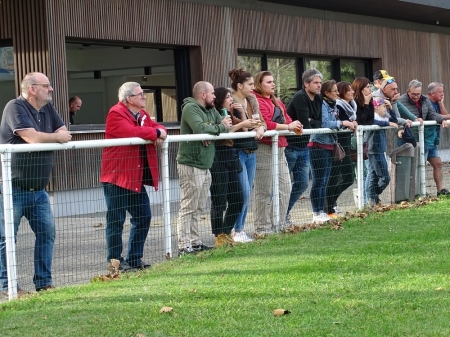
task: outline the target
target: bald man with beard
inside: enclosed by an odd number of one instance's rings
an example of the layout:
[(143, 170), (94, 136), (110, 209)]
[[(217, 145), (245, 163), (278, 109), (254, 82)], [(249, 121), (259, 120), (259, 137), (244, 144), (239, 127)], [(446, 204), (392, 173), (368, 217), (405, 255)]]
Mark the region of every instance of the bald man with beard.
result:
[[(206, 205), (207, 194), (211, 184), (211, 175), (209, 171), (213, 163), (215, 152), (215, 146), (214, 141), (187, 141), (180, 143), (177, 158), (177, 168), (179, 176), (179, 182), (182, 196), (177, 224), (179, 255), (190, 254), (212, 248), (203, 244), (198, 233), (198, 221), (201, 214)], [(215, 108), (214, 103), (215, 98), (213, 86), (207, 82), (202, 81), (195, 84), (193, 90), (193, 97), (186, 98), (183, 103), (180, 130), (180, 134), (202, 134), (219, 135), (223, 133), (227, 133), (232, 126), (231, 117), (222, 117)]]

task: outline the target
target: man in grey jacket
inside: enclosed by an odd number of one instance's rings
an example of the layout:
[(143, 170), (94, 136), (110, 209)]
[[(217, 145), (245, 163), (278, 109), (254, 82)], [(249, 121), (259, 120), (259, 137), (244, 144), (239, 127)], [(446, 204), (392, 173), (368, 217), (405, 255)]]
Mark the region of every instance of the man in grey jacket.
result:
[[(426, 96), (422, 95), (422, 83), (417, 80), (412, 80), (409, 84), (407, 92), (400, 97), (399, 101), (412, 113), (425, 121), (429, 121), (433, 120), (441, 124), (445, 129), (448, 125), (446, 119), (435, 111), (430, 101)], [(450, 194), (448, 190), (443, 188), (443, 178), (442, 161), (439, 155), (437, 141), (438, 139), (435, 125), (425, 126), (424, 135), (424, 140), (425, 144), (424, 149), (425, 157), (433, 168), (433, 177), (435, 181), (437, 189), (437, 195), (446, 195)], [(415, 129), (413, 133), (418, 142), (418, 134)]]

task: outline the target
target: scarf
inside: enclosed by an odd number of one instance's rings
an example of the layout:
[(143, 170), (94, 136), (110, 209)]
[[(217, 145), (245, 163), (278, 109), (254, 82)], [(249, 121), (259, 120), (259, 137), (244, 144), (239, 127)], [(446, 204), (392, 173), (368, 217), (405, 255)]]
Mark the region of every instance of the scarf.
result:
[(336, 105), (336, 100), (333, 100), (325, 96), (323, 96), (323, 98), (331, 108), (334, 108)]
[(348, 102), (342, 99), (338, 99), (336, 104), (344, 110), (347, 115), (349, 120), (351, 121), (355, 121), (356, 120), (356, 116), (357, 106), (355, 101), (353, 100), (351, 100), (348, 104)]

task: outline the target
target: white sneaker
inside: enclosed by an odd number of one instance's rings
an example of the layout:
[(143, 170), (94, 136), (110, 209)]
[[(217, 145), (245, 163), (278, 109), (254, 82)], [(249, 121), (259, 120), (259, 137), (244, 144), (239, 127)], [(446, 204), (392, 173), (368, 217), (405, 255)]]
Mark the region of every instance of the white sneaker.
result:
[(235, 242), (246, 243), (254, 241), (252, 238), (248, 237), (244, 231), (240, 231), (242, 232), (235, 232), (233, 238)]
[(313, 219), (312, 222), (317, 224), (321, 224), (326, 222), (330, 220), (330, 219), (326, 213), (321, 213), (318, 215), (313, 215)]

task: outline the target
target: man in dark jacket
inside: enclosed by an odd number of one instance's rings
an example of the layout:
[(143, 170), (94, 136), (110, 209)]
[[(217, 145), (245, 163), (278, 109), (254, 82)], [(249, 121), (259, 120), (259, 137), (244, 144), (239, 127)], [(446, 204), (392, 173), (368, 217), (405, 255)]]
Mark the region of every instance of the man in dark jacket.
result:
[[(303, 88), (296, 93), (290, 101), (287, 108), (287, 112), (292, 120), (298, 120), (303, 125), (303, 129), (320, 128), (322, 120), (322, 98), (320, 93), (323, 75), (317, 69), (308, 69), (303, 73), (302, 78)], [(288, 226), (291, 221), (289, 213), (302, 194), (307, 189), (309, 182), (310, 161), (309, 150), (307, 146), (309, 139), (309, 135), (297, 136), (287, 136), (288, 144), (285, 150), (285, 154), (289, 169), (293, 177), (293, 184), (286, 216), (286, 223)]]
[[(417, 80), (412, 80), (409, 84), (407, 93), (402, 95), (399, 100), (405, 107), (417, 117), (427, 121), (433, 120), (440, 124), (445, 128), (449, 126), (445, 118), (434, 110), (430, 101), (427, 97), (422, 95), (422, 83)], [(430, 163), (433, 168), (433, 177), (435, 181), (437, 189), (437, 196), (450, 194), (448, 190), (443, 188), (443, 178), (442, 161), (439, 156), (437, 143), (438, 139), (435, 125), (425, 126), (424, 133), (424, 152), (426, 160)], [(413, 133), (418, 143), (418, 135), (417, 131), (413, 129)]]

